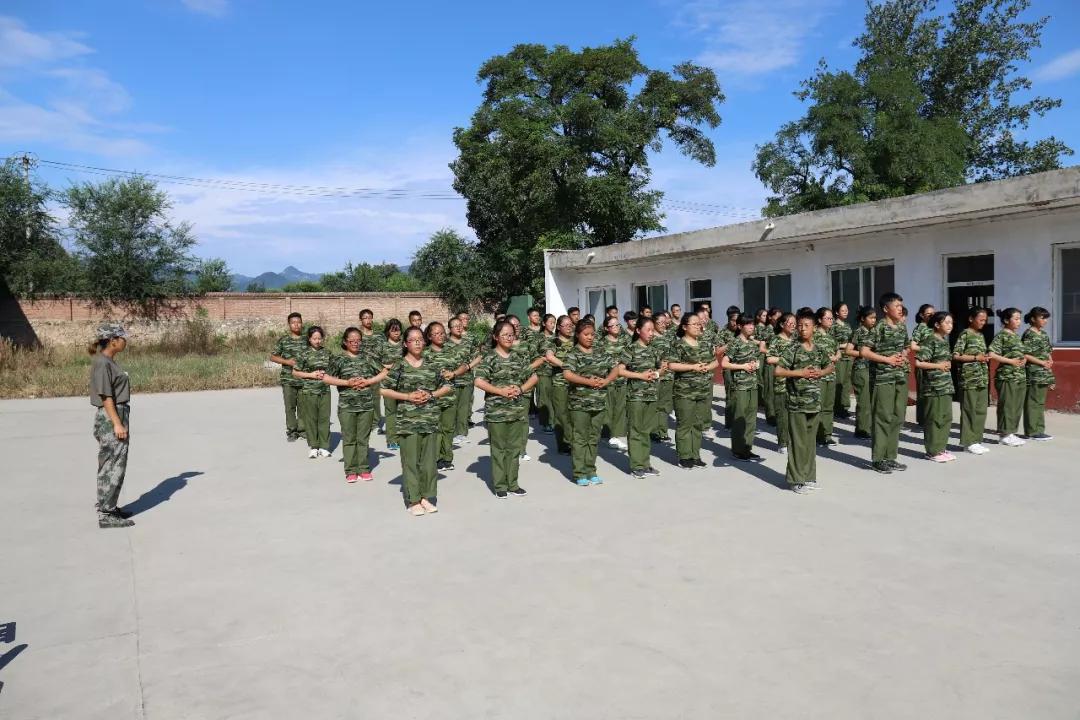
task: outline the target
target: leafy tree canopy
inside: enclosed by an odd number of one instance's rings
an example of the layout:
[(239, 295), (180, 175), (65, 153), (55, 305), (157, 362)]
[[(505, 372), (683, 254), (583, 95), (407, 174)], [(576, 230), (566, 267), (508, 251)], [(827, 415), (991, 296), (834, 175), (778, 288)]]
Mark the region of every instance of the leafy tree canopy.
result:
[(194, 279), (195, 291), (200, 294), (212, 292), (229, 292), (232, 288), (232, 274), (224, 260), (219, 258), (199, 261)]
[(1016, 133), (1027, 129), (1032, 116), (1042, 116), (1062, 102), (1040, 96), (1014, 103), (1013, 94), (1029, 91), (1032, 82), (1018, 74), (1018, 63), (1028, 61), (1030, 50), (1039, 46), (1041, 32), (1049, 18), (1021, 21), (1031, 0), (955, 0), (948, 16), (938, 16), (933, 0), (868, 0), (865, 31), (853, 44), (863, 52), (853, 71), (833, 71), (822, 61), (815, 75), (802, 83), (795, 96), (810, 103), (805, 116), (781, 127), (774, 141), (759, 147), (752, 169), (773, 194), (763, 212), (770, 217), (870, 201), (1059, 168), (1061, 156), (1074, 153), (1054, 137), (1033, 141), (1017, 139)]
[(412, 259), (411, 274), (422, 284), (438, 294), (454, 312), (485, 307), (491, 309), (486, 300), (490, 297), (489, 275), (485, 261), (480, 255), (476, 244), (470, 242), (452, 229), (443, 229), (434, 233), (426, 244), (417, 250)]

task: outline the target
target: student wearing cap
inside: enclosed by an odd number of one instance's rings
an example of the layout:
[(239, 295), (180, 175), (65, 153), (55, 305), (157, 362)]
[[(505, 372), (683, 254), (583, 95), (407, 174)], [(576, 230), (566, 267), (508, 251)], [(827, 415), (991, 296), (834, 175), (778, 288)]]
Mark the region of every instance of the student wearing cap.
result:
[(134, 524), (129, 515), (117, 506), (125, 477), (129, 450), (130, 379), (117, 363), (115, 357), (124, 350), (131, 336), (118, 324), (106, 324), (99, 327), (96, 341), (89, 344), (88, 351), (92, 358), (90, 376), (90, 402), (96, 409), (93, 432), (99, 446), (97, 480), (97, 508), (99, 527), (103, 529), (129, 527)]

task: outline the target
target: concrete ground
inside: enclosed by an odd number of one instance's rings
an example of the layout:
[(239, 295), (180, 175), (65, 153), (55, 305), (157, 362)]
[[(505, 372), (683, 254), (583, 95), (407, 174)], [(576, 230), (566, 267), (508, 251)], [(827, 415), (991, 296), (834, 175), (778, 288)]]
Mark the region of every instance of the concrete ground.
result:
[(600, 487), (579, 488), (569, 482), (567, 458), (554, 454), (549, 437), (534, 433), (521, 479), (529, 497), (497, 502), (487, 490), (486, 432), (478, 426), (440, 487), (440, 514), (414, 519), (402, 507), (397, 459), (374, 437), (375, 483), (345, 485), (339, 460), (308, 460), (303, 445), (285, 443), (278, 391), (253, 390), (134, 397), (131, 464), (122, 500), (138, 515), (133, 529), (100, 531), (93, 514), (95, 449), (87, 399), (0, 402), (0, 624), (16, 622), (14, 642), (0, 645), (0, 719), (402, 718), (830, 718), (1077, 718), (1080, 713), (1080, 482), (1080, 416), (1050, 416), (1054, 442), (969, 456), (943, 467), (920, 460), (919, 436), (908, 427), (902, 451), (911, 470), (884, 478), (863, 469), (870, 450), (841, 425), (842, 446), (819, 461), (824, 490), (805, 497), (783, 490), (783, 466), (770, 431), (760, 435), (764, 466), (730, 466), (726, 434), (705, 446), (712, 468), (689, 472), (674, 468), (670, 449), (659, 452), (660, 479), (634, 480), (624, 474), (625, 456), (603, 448)]

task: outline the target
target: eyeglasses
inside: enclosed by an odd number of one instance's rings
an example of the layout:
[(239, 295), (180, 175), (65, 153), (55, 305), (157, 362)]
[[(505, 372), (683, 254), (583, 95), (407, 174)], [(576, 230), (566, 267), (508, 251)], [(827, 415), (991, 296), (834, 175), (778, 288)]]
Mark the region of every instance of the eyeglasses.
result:
[(514, 340), (516, 337), (516, 335), (512, 333), (503, 333), (498, 335), (499, 339)]
[(405, 341), (405, 342), (409, 344), (421, 344), (421, 346), (424, 342), (425, 341), (421, 338), (415, 338)]
[(346, 344), (352, 345), (355, 344), (360, 344), (361, 342), (362, 341), (358, 338), (354, 338), (356, 339), (350, 339), (346, 340)]

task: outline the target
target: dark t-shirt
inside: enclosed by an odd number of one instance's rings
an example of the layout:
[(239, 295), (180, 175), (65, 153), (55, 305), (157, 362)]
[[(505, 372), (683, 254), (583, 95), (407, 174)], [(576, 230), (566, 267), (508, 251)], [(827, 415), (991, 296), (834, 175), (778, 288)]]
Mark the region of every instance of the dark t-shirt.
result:
[(106, 355), (99, 353), (94, 355), (91, 365), (90, 378), (90, 397), (91, 405), (95, 407), (104, 407), (103, 397), (112, 397), (116, 404), (128, 403), (130, 399), (130, 380), (128, 374), (120, 369), (117, 363)]

